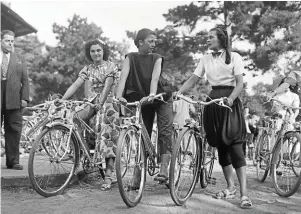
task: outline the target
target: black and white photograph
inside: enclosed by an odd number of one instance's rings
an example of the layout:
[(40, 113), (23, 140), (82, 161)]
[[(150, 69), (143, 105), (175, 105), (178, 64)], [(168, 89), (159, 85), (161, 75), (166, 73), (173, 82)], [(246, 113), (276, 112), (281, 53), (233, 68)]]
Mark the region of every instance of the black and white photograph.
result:
[(1, 0), (1, 47), (0, 56), (1, 162), (1, 214), (14, 214), (178, 214), (202, 213), (207, 214), (245, 213), (272, 214), (301, 214), (301, 34), (301, 1), (232, 1), (122, 0)]

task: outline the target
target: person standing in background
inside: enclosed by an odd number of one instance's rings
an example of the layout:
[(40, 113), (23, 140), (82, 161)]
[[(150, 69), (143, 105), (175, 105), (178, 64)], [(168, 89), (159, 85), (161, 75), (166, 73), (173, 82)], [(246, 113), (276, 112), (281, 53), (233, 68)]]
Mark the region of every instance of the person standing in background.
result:
[(5, 30), (1, 32), (1, 50), (0, 54), (1, 64), (1, 124), (2, 127), (2, 120), (4, 124), (4, 131), (6, 158), (6, 165), (8, 169), (21, 170), (24, 168), (19, 162), (19, 147), (21, 135), (22, 127), (22, 109), (28, 105), (29, 99), (29, 83), (26, 65), (24, 58), (14, 52), (13, 53), (13, 49), (15, 34), (11, 31)]

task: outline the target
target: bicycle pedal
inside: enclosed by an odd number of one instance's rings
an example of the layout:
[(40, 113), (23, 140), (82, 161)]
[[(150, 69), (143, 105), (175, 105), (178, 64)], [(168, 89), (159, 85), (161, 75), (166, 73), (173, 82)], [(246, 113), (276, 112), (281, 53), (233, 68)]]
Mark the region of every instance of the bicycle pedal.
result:
[(215, 185), (216, 185), (217, 182), (214, 180), (210, 180), (209, 179), (208, 184)]

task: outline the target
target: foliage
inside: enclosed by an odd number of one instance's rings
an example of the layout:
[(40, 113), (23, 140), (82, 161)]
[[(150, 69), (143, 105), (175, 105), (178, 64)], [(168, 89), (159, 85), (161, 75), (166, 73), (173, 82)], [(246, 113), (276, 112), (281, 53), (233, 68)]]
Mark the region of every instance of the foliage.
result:
[(172, 22), (177, 27), (182, 26), (186, 26), (191, 32), (196, 29), (201, 22), (221, 21), (223, 25), (230, 26), (232, 41), (247, 41), (256, 48), (253, 51), (237, 50), (240, 54), (249, 56), (252, 62), (249, 66), (250, 70), (256, 70), (260, 69), (264, 72), (270, 69), (277, 60), (279, 55), (288, 51), (293, 50), (301, 51), (301, 36), (300, 32), (301, 16), (301, 2), (291, 2), (287, 1), (281, 2), (271, 2), (267, 1), (259, 2), (238, 1), (234, 2), (193, 2), (188, 5), (183, 5), (169, 10), (164, 16), (166, 20)]

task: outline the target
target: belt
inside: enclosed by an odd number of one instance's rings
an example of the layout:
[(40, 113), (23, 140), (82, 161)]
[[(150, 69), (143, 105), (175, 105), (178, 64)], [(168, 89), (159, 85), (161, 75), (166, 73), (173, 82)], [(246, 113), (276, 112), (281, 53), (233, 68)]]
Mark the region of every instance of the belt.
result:
[(213, 91), (214, 90), (223, 89), (233, 89), (236, 87), (232, 86), (224, 86), (220, 85), (222, 86), (212, 86)]

